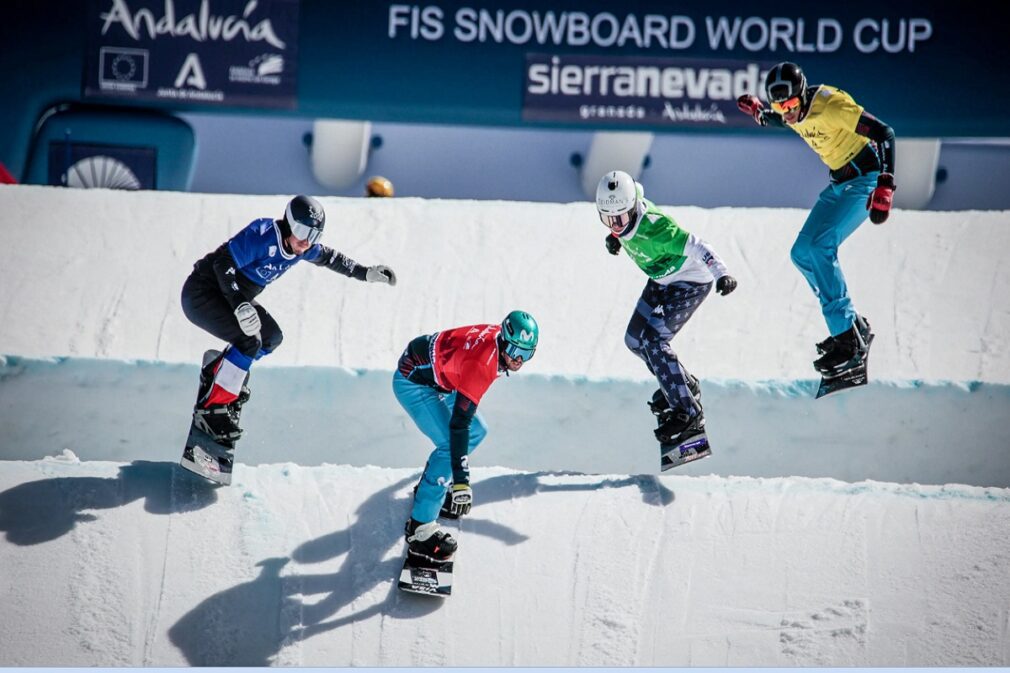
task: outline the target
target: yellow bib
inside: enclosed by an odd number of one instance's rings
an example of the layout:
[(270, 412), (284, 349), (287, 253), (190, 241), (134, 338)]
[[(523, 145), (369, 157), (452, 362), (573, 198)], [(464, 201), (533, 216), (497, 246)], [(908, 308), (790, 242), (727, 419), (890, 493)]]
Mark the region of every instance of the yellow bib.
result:
[(801, 121), (791, 126), (816, 153), (832, 171), (842, 167), (854, 158), (869, 142), (868, 138), (859, 134), (854, 131), (864, 108), (857, 104), (849, 94), (835, 87), (821, 85), (815, 92), (807, 114)]

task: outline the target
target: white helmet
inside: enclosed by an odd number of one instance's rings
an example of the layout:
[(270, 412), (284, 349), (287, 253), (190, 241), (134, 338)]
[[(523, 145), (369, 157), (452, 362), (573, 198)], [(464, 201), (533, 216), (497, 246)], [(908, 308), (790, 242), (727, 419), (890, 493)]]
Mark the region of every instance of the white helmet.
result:
[(637, 207), (638, 203), (638, 186), (633, 178), (628, 174), (622, 171), (612, 171), (603, 176), (599, 183), (596, 194), (596, 205), (602, 221), (614, 234), (619, 235), (636, 222), (638, 215)]

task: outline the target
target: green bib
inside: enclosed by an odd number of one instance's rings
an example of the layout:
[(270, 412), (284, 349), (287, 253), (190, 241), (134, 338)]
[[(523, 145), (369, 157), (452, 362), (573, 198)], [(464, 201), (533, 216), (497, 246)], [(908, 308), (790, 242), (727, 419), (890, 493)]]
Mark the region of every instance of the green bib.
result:
[(652, 279), (659, 279), (679, 270), (687, 258), (684, 253), (689, 234), (680, 228), (676, 222), (657, 208), (649, 200), (641, 199), (647, 208), (636, 227), (634, 234), (630, 239), (621, 239), (623, 249), (642, 270)]

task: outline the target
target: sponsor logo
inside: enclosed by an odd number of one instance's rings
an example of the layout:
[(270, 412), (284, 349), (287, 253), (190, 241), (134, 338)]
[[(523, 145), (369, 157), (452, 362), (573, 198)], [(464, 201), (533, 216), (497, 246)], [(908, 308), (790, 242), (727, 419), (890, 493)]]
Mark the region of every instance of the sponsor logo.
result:
[(738, 68), (681, 64), (669, 58), (669, 64), (653, 63), (636, 63), (627, 59), (612, 59), (612, 63), (593, 58), (591, 62), (581, 62), (575, 57), (567, 57), (564, 63), (559, 56), (552, 56), (549, 62), (531, 62), (527, 68), (527, 93), (533, 95), (587, 96), (613, 98), (678, 99), (735, 101), (739, 95), (757, 92), (762, 73), (758, 64), (750, 63)]
[(99, 51), (99, 86), (104, 91), (120, 91), (133, 92), (137, 90), (146, 88), (148, 83), (149, 53), (147, 49), (139, 49), (112, 47), (102, 47)]
[(186, 58), (175, 80), (174, 85), (177, 89), (186, 86), (190, 86), (204, 91), (207, 87), (206, 78), (202, 67), (199, 58), (196, 53), (189, 53)]
[(256, 84), (279, 85), (284, 68), (284, 57), (279, 54), (263, 54), (253, 59), (245, 66), (230, 66), (228, 77), (231, 82)]
[(524, 118), (531, 120), (612, 121), (632, 125), (638, 124), (710, 126), (744, 125), (747, 119), (730, 113), (736, 110), (736, 100), (740, 95), (760, 93), (764, 70), (758, 62), (643, 57), (639, 58), (593, 56), (528, 54), (524, 98)]
[(157, 97), (162, 98), (211, 102), (224, 102), (224, 92), (220, 90), (207, 90), (207, 80), (200, 60), (197, 54), (191, 52), (187, 56), (176, 77), (173, 87), (161, 87), (157, 89)]
[(680, 107), (675, 107), (668, 102), (664, 102), (664, 107), (662, 115), (664, 119), (668, 119), (677, 122), (699, 122), (725, 124), (727, 120), (723, 111), (714, 104), (709, 105), (706, 109), (699, 104), (695, 104), (691, 106), (684, 102)]
[(279, 39), (269, 18), (254, 23), (251, 17), (257, 9), (258, 0), (248, 0), (241, 15), (216, 15), (211, 13), (209, 0), (202, 0), (197, 11), (185, 15), (177, 13), (174, 0), (164, 0), (164, 14), (159, 15), (147, 7), (132, 11), (127, 0), (110, 0), (107, 11), (98, 14), (102, 22), (101, 35), (106, 35), (113, 26), (118, 26), (131, 38), (136, 41), (144, 39), (154, 40), (162, 36), (174, 38), (187, 37), (198, 43), (241, 39), (247, 42), (265, 42), (277, 49), (285, 50), (285, 42)]

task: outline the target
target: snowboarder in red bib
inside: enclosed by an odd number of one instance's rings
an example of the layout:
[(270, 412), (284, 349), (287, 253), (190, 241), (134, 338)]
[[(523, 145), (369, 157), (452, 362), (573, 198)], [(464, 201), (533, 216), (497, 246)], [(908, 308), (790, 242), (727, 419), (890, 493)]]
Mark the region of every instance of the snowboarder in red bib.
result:
[(469, 513), (473, 501), (468, 456), (487, 435), (487, 428), (477, 409), (483, 396), (494, 381), (503, 373), (516, 372), (533, 357), (538, 343), (539, 327), (531, 314), (517, 310), (509, 313), (501, 324), (482, 324), (459, 327), (417, 337), (410, 342), (400, 358), (392, 383), (395, 397), (421, 431), (433, 442), (434, 446), (415, 492), (411, 516), (404, 529), (409, 553), (435, 561), (450, 559), (457, 547), (455, 539), (437, 525), (439, 516), (455, 518)]

